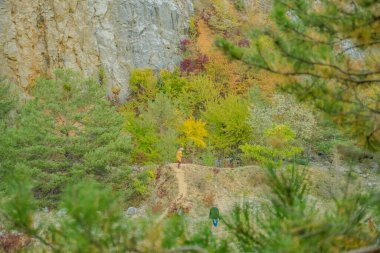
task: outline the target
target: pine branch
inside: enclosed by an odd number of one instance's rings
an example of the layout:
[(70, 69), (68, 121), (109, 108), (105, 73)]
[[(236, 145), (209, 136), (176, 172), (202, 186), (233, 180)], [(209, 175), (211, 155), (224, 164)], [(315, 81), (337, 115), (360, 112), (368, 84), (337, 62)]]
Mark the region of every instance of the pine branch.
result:
[[(263, 69), (273, 73), (282, 75), (287, 76), (311, 76), (316, 78), (325, 79), (323, 76), (316, 73), (305, 71), (282, 71), (274, 69), (268, 66), (264, 66), (256, 63), (252, 61), (248, 61), (247, 59), (242, 61), (255, 67)], [(335, 76), (330, 78), (336, 80), (349, 82), (357, 84), (361, 84), (363, 85), (365, 84), (380, 83), (380, 79), (360, 80), (355, 80), (347, 78), (337, 77)], [(263, 57), (262, 54), (258, 54), (262, 57)], [(265, 58), (261, 59), (264, 60), (264, 59)]]
[(339, 52), (337, 55), (338, 56), (350, 50), (356, 49), (357, 48), (361, 48), (369, 46), (371, 46), (375, 45), (380, 44), (380, 40), (375, 40), (377, 41), (372, 41), (368, 43), (364, 43), (356, 45), (355, 45), (351, 47), (346, 48)]
[(208, 253), (208, 251), (200, 246), (195, 245), (193, 246), (185, 246), (177, 248), (176, 248), (169, 250), (163, 252), (165, 253), (169, 253), (186, 252), (194, 252), (204, 253)]
[(347, 251), (343, 253), (380, 253), (380, 245), (372, 245), (374, 246), (370, 246), (358, 249)]
[(362, 73), (358, 73), (350, 72), (341, 68), (342, 67), (332, 64), (315, 61), (312, 61), (307, 59), (296, 56), (287, 51), (284, 46), (280, 43), (278, 39), (272, 37), (272, 38), (275, 42), (275, 44), (280, 51), (287, 57), (301, 62), (307, 64), (311, 66), (317, 65), (318, 66), (328, 67), (334, 69), (343, 74), (347, 76), (351, 77), (350, 80), (351, 80), (352, 76), (363, 77), (367, 77), (367, 76), (380, 74), (380, 70), (378, 71), (373, 71)]
[[(261, 59), (265, 64), (265, 65), (258, 64), (253, 61), (248, 61), (248, 59), (242, 60), (244, 61), (248, 64), (250, 64), (256, 67), (269, 71), (273, 73), (282, 75), (287, 76), (310, 76), (322, 79), (326, 79), (327, 78), (321, 75), (321, 74), (309, 71), (281, 71), (273, 68), (269, 66), (269, 65), (262, 53), (260, 47), (256, 47), (258, 48), (258, 53)], [(380, 79), (371, 79), (361, 80), (353, 79), (349, 77), (345, 77), (333, 76), (331, 79), (358, 84), (373, 84), (380, 83)], [(376, 74), (380, 74), (380, 70), (379, 72)]]

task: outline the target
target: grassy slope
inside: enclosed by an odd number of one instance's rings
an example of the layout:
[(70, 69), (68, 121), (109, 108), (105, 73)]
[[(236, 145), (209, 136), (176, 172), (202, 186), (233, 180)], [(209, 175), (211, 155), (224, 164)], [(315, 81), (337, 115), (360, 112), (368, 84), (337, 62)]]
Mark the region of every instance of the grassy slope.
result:
[[(236, 204), (241, 204), (244, 200), (248, 200), (252, 204), (260, 204), (268, 198), (270, 191), (266, 183), (265, 169), (255, 166), (250, 166), (234, 168), (223, 168), (209, 167), (192, 164), (186, 164), (180, 169), (184, 171), (185, 177), (185, 182), (187, 189), (187, 195), (173, 207), (174, 202), (178, 202), (178, 180), (176, 180), (176, 172), (175, 165), (172, 164), (159, 169), (161, 176), (158, 181), (156, 189), (150, 200), (145, 205), (146, 211), (151, 210), (159, 212), (163, 212), (167, 206), (172, 206), (169, 212), (175, 212), (177, 208), (182, 206), (189, 211), (188, 216), (195, 218), (198, 217), (207, 217), (209, 208), (216, 203), (223, 212), (228, 212)], [(315, 200), (318, 207), (327, 208), (332, 202), (331, 194), (340, 192), (344, 190), (346, 185), (346, 176), (348, 169), (341, 167), (341, 170), (333, 169), (329, 169), (319, 164), (311, 165), (308, 176), (309, 184), (309, 195), (312, 200)], [(367, 184), (369, 180), (380, 182), (378, 175), (371, 174), (366, 176), (356, 175), (352, 184), (352, 191), (369, 190)], [(157, 203), (161, 203), (159, 208), (157, 208)], [(380, 187), (379, 182), (376, 187)]]

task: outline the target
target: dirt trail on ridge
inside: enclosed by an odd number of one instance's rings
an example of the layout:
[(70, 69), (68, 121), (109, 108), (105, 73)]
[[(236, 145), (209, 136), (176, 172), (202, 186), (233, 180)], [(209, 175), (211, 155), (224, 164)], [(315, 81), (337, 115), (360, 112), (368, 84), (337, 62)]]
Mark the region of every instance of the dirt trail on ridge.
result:
[(187, 187), (188, 187), (186, 182), (185, 181), (185, 174), (183, 170), (184, 169), (179, 169), (174, 167), (174, 168), (172, 167), (177, 179), (178, 187), (178, 195), (176, 199), (183, 198), (187, 198)]
[[(257, 210), (268, 203), (268, 197), (271, 191), (268, 185), (266, 173), (264, 169), (258, 166), (251, 166), (232, 168), (224, 168), (203, 166), (195, 164), (183, 164), (179, 170), (176, 164), (172, 163), (161, 167), (161, 180), (157, 187), (158, 194), (152, 196), (151, 203), (147, 205), (147, 208), (152, 210), (158, 206), (156, 213), (161, 212), (157, 222), (161, 221), (169, 215), (177, 213), (181, 215), (184, 214), (194, 222), (198, 221), (203, 222), (207, 217), (210, 207), (216, 204), (223, 214), (230, 212), (236, 204), (241, 205), (246, 201)], [(343, 178), (344, 173), (340, 171), (323, 168), (318, 167), (318, 164), (310, 164), (308, 183), (310, 187), (309, 197), (317, 201), (320, 208), (326, 208), (330, 206), (331, 190), (342, 189), (344, 182)]]
[(188, 190), (187, 192), (188, 186), (185, 180), (185, 174), (183, 166), (183, 164), (181, 169), (178, 169), (176, 164), (169, 164), (168, 167), (172, 169), (174, 172), (177, 180), (178, 188), (178, 193), (176, 197), (172, 202), (164, 211), (156, 221), (156, 223), (158, 223), (162, 221), (169, 213), (173, 209), (173, 205), (188, 203)]

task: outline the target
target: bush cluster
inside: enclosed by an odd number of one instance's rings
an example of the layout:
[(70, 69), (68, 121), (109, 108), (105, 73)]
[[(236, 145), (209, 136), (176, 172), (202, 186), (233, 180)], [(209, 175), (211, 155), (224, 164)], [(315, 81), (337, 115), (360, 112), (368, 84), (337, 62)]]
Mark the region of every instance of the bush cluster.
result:
[[(163, 70), (157, 74), (148, 69), (135, 69), (132, 73), (131, 80), (132, 94), (127, 104), (122, 110), (125, 116), (125, 128), (132, 137), (133, 148), (132, 153), (133, 162), (141, 164), (151, 163), (162, 164), (175, 161), (174, 157), (176, 150), (181, 146), (185, 148), (185, 161), (213, 165), (220, 164), (227, 159), (230, 165), (257, 162), (263, 162), (263, 155), (272, 159), (293, 161), (294, 159), (303, 163), (324, 150), (330, 155), (333, 151), (333, 146), (338, 143), (330, 143), (329, 137), (330, 133), (324, 125), (318, 122), (322, 118), (305, 105), (297, 102), (295, 98), (288, 94), (276, 93), (271, 97), (265, 97), (257, 87), (252, 87), (245, 93), (239, 93), (234, 89), (226, 89), (224, 83), (213, 79), (208, 71), (209, 63), (205, 63), (207, 69), (196, 74), (182, 73), (178, 68), (173, 71)], [(285, 146), (281, 147), (286, 154), (277, 154), (275, 142), (282, 142), (281, 138), (269, 137), (269, 132), (277, 130), (292, 137)], [(262, 155), (252, 154), (254, 150)]]

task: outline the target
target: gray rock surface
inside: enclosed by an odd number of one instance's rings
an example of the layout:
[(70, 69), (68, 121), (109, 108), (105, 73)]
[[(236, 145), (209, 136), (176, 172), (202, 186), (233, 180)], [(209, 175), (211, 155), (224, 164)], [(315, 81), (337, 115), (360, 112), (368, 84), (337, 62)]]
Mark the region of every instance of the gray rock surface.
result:
[(139, 210), (138, 208), (134, 207), (129, 207), (127, 210), (127, 215), (134, 215), (138, 214)]
[(244, 4), (245, 7), (256, 12), (267, 14), (270, 12), (272, 5), (272, 0), (243, 0)]
[(108, 88), (108, 94), (112, 96), (111, 87), (118, 86), (122, 89), (117, 98), (124, 100), (128, 94), (128, 83), (131, 69), (146, 67), (157, 69), (164, 68), (172, 69), (180, 61), (179, 44), (180, 40), (186, 37), (189, 23), (189, 19), (193, 12), (192, 0), (45, 0), (0, 0), (0, 75), (6, 75), (14, 79), (21, 87), (26, 88), (34, 82), (36, 78), (41, 75), (51, 77), (56, 68), (71, 68), (81, 72), (87, 76), (97, 76), (102, 68), (104, 71)]

